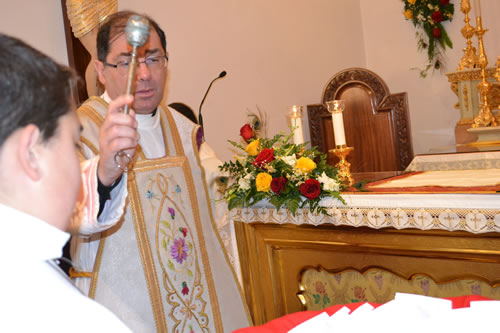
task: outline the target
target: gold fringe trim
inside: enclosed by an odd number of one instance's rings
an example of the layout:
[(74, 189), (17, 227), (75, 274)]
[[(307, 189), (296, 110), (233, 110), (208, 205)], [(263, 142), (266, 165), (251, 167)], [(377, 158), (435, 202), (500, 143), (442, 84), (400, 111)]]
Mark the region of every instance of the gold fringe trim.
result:
[(99, 273), (102, 260), (102, 255), (105, 244), (105, 240), (104, 233), (103, 233), (99, 242), (99, 245), (94, 264), (89, 292), (89, 298), (94, 299), (95, 299), (95, 296), (97, 285)]
[[(201, 225), (201, 220), (198, 201), (196, 195), (196, 186), (195, 188), (191, 168), (189, 163), (184, 163), (182, 167), (185, 175), (186, 183), (189, 189), (189, 194), (193, 209), (193, 216), (195, 220), (196, 229), (199, 236), (199, 244), (201, 251), (201, 257), (203, 264), (206, 279), (214, 317), (214, 326), (217, 332), (223, 332), (223, 325), (220, 311), (220, 307), (215, 287), (214, 279), (211, 272), (210, 263), (206, 249), (205, 239), (204, 237), (203, 228)], [(184, 150), (182, 146), (182, 142), (175, 122), (169, 110), (165, 108), (165, 112), (169, 124), (177, 152), (184, 155)], [(211, 212), (210, 202), (209, 205), (209, 212)], [(213, 224), (213, 219), (211, 215), (210, 217)]]
[(227, 253), (226, 248), (221, 238), (217, 227), (215, 221), (214, 214), (212, 209), (211, 200), (207, 184), (205, 170), (201, 163), (200, 155), (196, 140), (197, 132), (200, 126), (196, 126), (192, 133), (192, 137), (193, 149), (198, 165), (200, 169), (203, 182), (205, 195), (207, 199), (210, 218), (212, 228), (216, 236), (218, 242), (222, 250), (227, 264), (232, 274), (238, 290), (242, 303), (243, 304), (249, 325), (252, 326), (253, 321), (250, 312), (246, 298), (240, 284), (236, 273)]
[(133, 222), (142, 263), (154, 316), (157, 329), (158, 332), (167, 332), (167, 326), (161, 293), (160, 285), (157, 279), (157, 274), (151, 249), (140, 202), (140, 195), (133, 175), (129, 179), (128, 187), (131, 205), (131, 209)]
[(71, 279), (78, 278), (90, 278), (92, 277), (92, 273), (90, 272), (78, 271), (76, 270), (72, 267), (70, 267), (69, 272), (69, 276)]

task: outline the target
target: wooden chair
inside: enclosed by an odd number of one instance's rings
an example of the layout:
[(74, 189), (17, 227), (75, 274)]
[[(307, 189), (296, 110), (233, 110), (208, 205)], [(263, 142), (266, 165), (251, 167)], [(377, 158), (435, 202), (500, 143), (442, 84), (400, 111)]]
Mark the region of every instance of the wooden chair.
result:
[(345, 109), (343, 114), (347, 146), (354, 147), (354, 149), (347, 158), (351, 165), (351, 172), (367, 172), (404, 170), (413, 158), (413, 152), (410, 131), (407, 96), (407, 92), (391, 94), (385, 82), (376, 74), (366, 69), (360, 68), (349, 68), (334, 75), (327, 84), (322, 95), (321, 104), (307, 105), (311, 142), (312, 146), (318, 146), (320, 151), (328, 154), (328, 163), (335, 165), (338, 160), (329, 150), (335, 147), (331, 114), (326, 110), (325, 102), (336, 99), (345, 99)]

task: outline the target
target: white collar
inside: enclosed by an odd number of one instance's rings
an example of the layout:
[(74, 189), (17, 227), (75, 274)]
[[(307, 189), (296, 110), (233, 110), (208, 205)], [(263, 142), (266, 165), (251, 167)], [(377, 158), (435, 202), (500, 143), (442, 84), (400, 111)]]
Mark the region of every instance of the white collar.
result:
[(0, 203), (0, 220), (2, 224), (2, 230), (0, 234), (0, 257), (8, 260), (19, 261), (21, 265), (27, 256), (30, 261), (43, 261), (61, 257), (63, 247), (70, 237), (69, 233), (63, 231), (38, 218)]
[[(160, 123), (160, 117), (159, 115), (160, 111), (160, 106), (158, 106), (158, 108), (154, 115), (148, 114), (145, 115), (141, 114), (136, 114), (136, 119), (138, 123), (138, 129), (143, 130), (154, 129), (158, 127)], [(112, 101), (109, 95), (106, 90), (101, 97), (103, 99), (109, 104)]]

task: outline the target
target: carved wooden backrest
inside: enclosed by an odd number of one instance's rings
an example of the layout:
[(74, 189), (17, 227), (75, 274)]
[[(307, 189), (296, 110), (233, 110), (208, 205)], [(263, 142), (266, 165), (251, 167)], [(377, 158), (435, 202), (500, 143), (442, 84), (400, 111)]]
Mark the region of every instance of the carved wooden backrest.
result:
[(324, 105), (326, 101), (337, 99), (345, 99), (344, 123), (347, 146), (355, 147), (348, 157), (352, 172), (363, 172), (404, 170), (413, 158), (413, 152), (411, 140), (408, 110), (407, 93), (401, 93), (391, 94), (385, 82), (376, 74), (366, 69), (360, 68), (349, 68), (336, 74), (331, 78), (323, 92), (321, 104), (307, 105), (312, 146), (318, 146), (320, 151), (328, 154), (328, 162), (333, 165), (337, 162), (336, 157), (327, 151), (335, 147), (331, 116)]

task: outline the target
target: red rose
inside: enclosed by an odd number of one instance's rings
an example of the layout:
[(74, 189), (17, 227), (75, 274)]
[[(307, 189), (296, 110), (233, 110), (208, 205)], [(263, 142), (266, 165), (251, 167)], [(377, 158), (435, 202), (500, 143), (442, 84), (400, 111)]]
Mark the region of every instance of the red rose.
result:
[(449, 4), (449, 0), (440, 0), (440, 4), (443, 6), (445, 6)]
[(261, 167), (263, 164), (268, 163), (274, 160), (275, 159), (274, 154), (274, 150), (273, 148), (269, 149), (270, 148), (265, 148), (260, 152), (253, 163), (253, 165), (258, 166), (256, 167)]
[(254, 137), (254, 132), (252, 128), (249, 124), (245, 124), (240, 130), (240, 134), (245, 141), (248, 142), (250, 139)]
[(279, 195), (283, 190), (285, 186), (287, 181), (286, 178), (282, 177), (275, 177), (277, 178), (273, 178), (271, 182), (271, 190)]
[(433, 34), (434, 38), (439, 39), (441, 36), (441, 30), (437, 27), (433, 29)]
[(319, 196), (320, 192), (320, 184), (317, 180), (313, 179), (309, 178), (311, 179), (307, 179), (300, 187), (299, 190), (303, 196), (304, 196), (312, 200)]
[(443, 16), (441, 12), (439, 11), (434, 12), (431, 16), (432, 20), (437, 23), (441, 22), (442, 20), (443, 22)]

